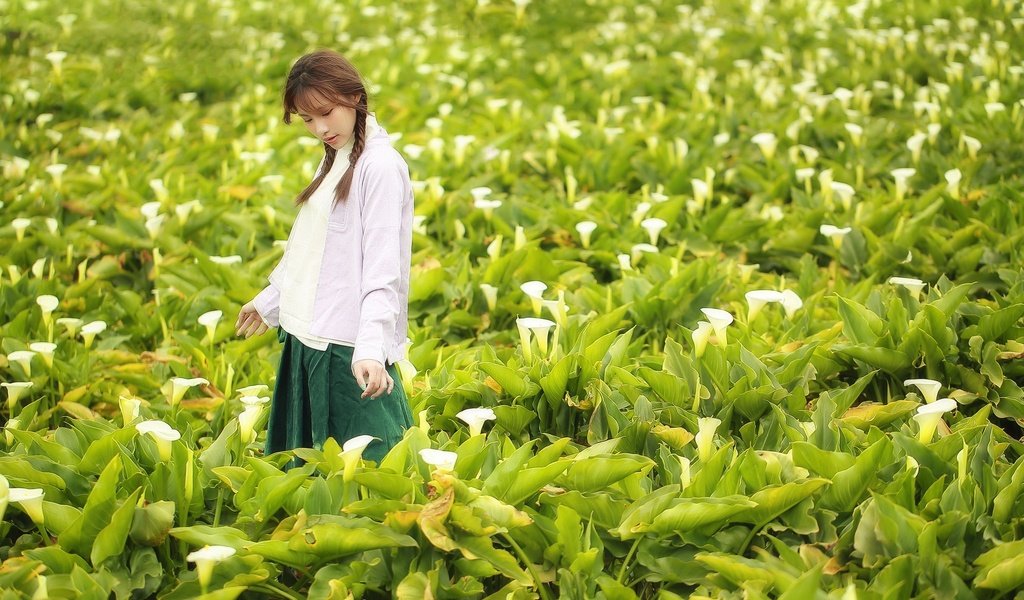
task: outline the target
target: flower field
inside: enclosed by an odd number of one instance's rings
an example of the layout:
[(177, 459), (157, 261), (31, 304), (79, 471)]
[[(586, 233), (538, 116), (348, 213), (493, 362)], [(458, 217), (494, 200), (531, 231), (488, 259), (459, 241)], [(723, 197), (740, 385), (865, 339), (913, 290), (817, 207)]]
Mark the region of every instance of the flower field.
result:
[[(0, 308), (0, 598), (188, 598), (799, 599), (1024, 598), (1024, 11), (1017, 1), (626, 1), (434, 0), (423, 2), (0, 0)], [(361, 458), (365, 438), (264, 456), (262, 450), (280, 347), (274, 332), (245, 340), (232, 325), (282, 255), (299, 192), (311, 179), (324, 147), (299, 124), (283, 125), (280, 95), (291, 61), (321, 46), (340, 51), (360, 69), (370, 88), (370, 107), (406, 158), (416, 188), (407, 362), (398, 364), (418, 422), (378, 465)]]

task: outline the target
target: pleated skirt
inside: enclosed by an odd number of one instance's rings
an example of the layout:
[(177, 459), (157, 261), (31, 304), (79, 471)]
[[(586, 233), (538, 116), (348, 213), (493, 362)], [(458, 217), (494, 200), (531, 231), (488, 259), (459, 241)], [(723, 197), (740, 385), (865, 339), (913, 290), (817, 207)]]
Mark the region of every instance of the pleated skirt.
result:
[[(369, 435), (377, 438), (363, 451), (363, 458), (379, 463), (389, 450), (402, 439), (405, 430), (413, 425), (411, 410), (397, 367), (393, 364), (387, 366), (386, 370), (394, 381), (393, 391), (374, 398), (361, 398), (362, 391), (352, 372), (353, 347), (331, 343), (324, 352), (309, 347), (279, 326), (278, 337), (283, 346), (268, 422), (265, 454), (303, 447), (321, 449), (326, 439), (332, 436), (339, 445), (359, 435)], [(295, 457), (288, 466), (298, 466), (303, 462)]]

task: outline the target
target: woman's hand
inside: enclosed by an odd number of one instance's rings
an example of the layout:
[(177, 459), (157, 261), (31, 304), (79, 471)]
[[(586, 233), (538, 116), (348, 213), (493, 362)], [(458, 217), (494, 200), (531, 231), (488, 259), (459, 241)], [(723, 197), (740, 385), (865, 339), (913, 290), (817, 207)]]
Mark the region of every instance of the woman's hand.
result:
[(352, 367), (353, 373), (359, 386), (364, 390), (360, 399), (364, 399), (368, 396), (375, 399), (384, 393), (390, 394), (393, 389), (394, 382), (382, 364), (376, 360), (368, 359), (364, 359), (354, 363)]
[(253, 335), (259, 335), (267, 331), (268, 327), (255, 308), (251, 300), (241, 308), (236, 323), (236, 335), (244, 335), (247, 339)]

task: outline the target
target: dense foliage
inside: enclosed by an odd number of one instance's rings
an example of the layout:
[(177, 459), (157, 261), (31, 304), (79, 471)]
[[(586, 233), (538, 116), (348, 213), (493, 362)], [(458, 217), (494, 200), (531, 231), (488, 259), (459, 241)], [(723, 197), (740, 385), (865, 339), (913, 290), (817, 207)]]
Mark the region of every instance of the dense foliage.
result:
[[(234, 2), (0, 1), (0, 168), (0, 308), (0, 371), (6, 403), (0, 410), (0, 598), (638, 598), (1020, 598), (1024, 583), (1024, 268), (1024, 216), (1019, 175), (1024, 164), (1024, 13), (1019, 2), (655, 1)], [(400, 366), (418, 423), (379, 465), (361, 459), (359, 438), (263, 457), (263, 429), (281, 347), (272, 333), (246, 340), (233, 335), (236, 311), (265, 284), (295, 215), (294, 196), (309, 182), (323, 149), (298, 122), (283, 126), (279, 90), (293, 59), (322, 46), (349, 56), (371, 85), (371, 108), (409, 162), (417, 186), (408, 361)]]

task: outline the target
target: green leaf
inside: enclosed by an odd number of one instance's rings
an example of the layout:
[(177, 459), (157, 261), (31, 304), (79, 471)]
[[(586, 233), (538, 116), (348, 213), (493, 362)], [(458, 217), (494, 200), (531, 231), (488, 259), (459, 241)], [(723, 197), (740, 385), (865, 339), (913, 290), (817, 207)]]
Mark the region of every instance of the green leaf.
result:
[(822, 497), (820, 503), (822, 507), (843, 512), (849, 512), (862, 501), (871, 482), (876, 479), (880, 470), (887, 465), (892, 458), (892, 443), (888, 437), (883, 437), (869, 447), (857, 457), (853, 466), (838, 473), (832, 478), (833, 484)]
[(1024, 304), (1015, 304), (981, 317), (978, 323), (978, 334), (982, 336), (986, 341), (996, 341), (1000, 338), (1024, 316)]
[(615, 454), (594, 457), (573, 461), (568, 468), (563, 478), (566, 486), (584, 493), (600, 491), (634, 473), (647, 474), (655, 464), (652, 459), (637, 455)]
[(844, 334), (855, 343), (873, 346), (884, 331), (884, 323), (879, 316), (864, 306), (854, 301), (841, 296), (837, 296), (839, 313), (843, 323)]
[(319, 562), (328, 562), (367, 550), (417, 546), (416, 540), (370, 519), (359, 517), (343, 517), (332, 515), (309, 516), (306, 527), (294, 534), (288, 541), (288, 548), (293, 551), (315, 555)]
[(140, 487), (126, 499), (122, 503), (114, 512), (109, 523), (97, 535), (92, 547), (90, 558), (92, 565), (99, 566), (106, 558), (124, 553), (126, 542), (131, 528), (137, 501), (144, 488)]
[(662, 534), (673, 533), (684, 533), (711, 526), (717, 528), (731, 521), (733, 517), (755, 507), (756, 503), (746, 496), (732, 495), (721, 497), (677, 498), (672, 501), (669, 507), (657, 514), (650, 524), (641, 523), (633, 530), (639, 532), (650, 532)]

